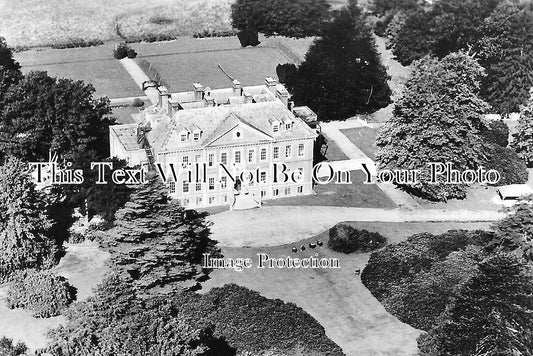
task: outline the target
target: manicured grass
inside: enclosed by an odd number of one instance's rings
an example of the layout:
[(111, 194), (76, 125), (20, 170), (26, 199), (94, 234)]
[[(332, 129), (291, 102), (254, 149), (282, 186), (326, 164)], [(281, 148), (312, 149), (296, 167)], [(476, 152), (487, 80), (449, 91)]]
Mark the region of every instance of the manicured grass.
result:
[(353, 207), (376, 208), (395, 208), (396, 206), (385, 193), (375, 185), (363, 184), (364, 178), (364, 174), (359, 171), (351, 171), (351, 176), (352, 184), (336, 184), (332, 182), (326, 185), (315, 185), (313, 188), (317, 195), (311, 195), (270, 200), (264, 201), (264, 205), (269, 206), (330, 206)]
[(420, 198), (414, 197), (417, 202), (419, 203), (422, 208), (431, 209), (445, 209), (458, 210), (462, 209), (469, 210), (489, 210), (498, 211), (502, 209), (502, 205), (498, 204), (499, 198), (496, 199), (497, 195), (497, 187), (474, 186), (467, 190), (467, 198), (462, 200), (454, 199), (449, 200), (446, 202), (432, 202)]
[[(416, 340), (419, 332), (407, 325), (402, 323), (385, 311), (383, 307), (362, 284), (358, 276), (354, 275), (354, 269), (363, 269), (368, 260), (369, 254), (355, 253), (348, 255), (332, 251), (327, 247), (328, 231), (297, 243), (273, 247), (253, 248), (222, 248), (222, 252), (225, 257), (240, 258), (252, 258), (253, 267), (239, 272), (229, 269), (215, 270), (211, 275), (211, 279), (204, 283), (204, 290), (230, 283), (234, 283), (253, 289), (270, 298), (279, 298), (287, 302), (293, 302), (317, 319), (324, 326), (327, 335), (341, 347), (347, 355), (417, 355)], [(487, 224), (455, 223), (393, 223), (371, 222), (349, 222), (350, 225), (381, 233), (392, 243), (398, 242), (413, 234), (423, 232), (441, 233), (451, 229), (472, 229), (485, 228)], [(264, 253), (276, 258), (290, 256), (303, 258), (318, 253), (319, 258), (339, 258), (340, 269), (257, 269), (258, 253)], [(321, 240), (325, 246), (293, 253), (290, 247), (304, 245)]]
[(332, 140), (328, 140), (327, 144), (328, 146), (325, 159), (329, 161), (349, 160), (347, 159), (349, 159), (340, 149), (336, 143)]
[(355, 145), (364, 153), (374, 161), (377, 148), (375, 144), (376, 140), (376, 130), (368, 127), (361, 127), (359, 128), (341, 129), (340, 131)]
[(187, 35), (206, 29), (230, 29), (229, 16), (231, 0), (152, 0), (148, 2), (139, 0), (118, 0), (111, 2), (104, 0), (85, 1), (81, 0), (24, 0), (16, 1), (2, 0), (0, 4), (0, 34), (6, 38), (10, 46), (22, 47), (48, 46), (62, 44), (81, 39), (88, 41), (95, 40), (106, 41), (119, 38), (116, 31), (117, 25), (122, 35), (130, 37), (145, 36), (172, 36)]
[[(157, 71), (173, 92), (190, 91), (194, 82), (198, 82), (207, 87), (214, 89), (221, 88), (228, 88), (231, 84), (231, 80), (218, 68), (220, 64), (228, 74), (237, 79), (245, 86), (263, 84), (266, 77), (276, 77), (276, 66), (280, 63), (285, 63), (289, 61), (285, 55), (275, 48), (260, 45), (254, 48), (242, 48), (236, 37), (219, 39), (201, 39), (189, 47), (189, 51), (185, 52), (183, 47), (179, 53), (174, 53), (170, 47), (168, 52), (163, 54), (143, 56), (144, 53), (154, 53), (148, 47), (164, 47), (164, 44), (143, 45), (144, 49), (139, 57), (148, 60)], [(196, 44), (214, 45), (210, 48), (206, 49), (199, 48)], [(224, 48), (219, 49), (221, 44), (225, 44)]]
[(113, 58), (112, 53), (112, 44), (88, 48), (31, 50), (14, 54), (16, 59), (21, 64), (23, 72), (27, 73), (34, 70), (40, 70), (47, 71), (49, 75), (64, 78), (69, 78), (77, 80), (82, 80), (87, 83), (91, 83), (95, 88), (95, 96), (107, 96), (112, 98), (119, 97), (143, 96), (144, 94), (122, 66), (119, 61)]

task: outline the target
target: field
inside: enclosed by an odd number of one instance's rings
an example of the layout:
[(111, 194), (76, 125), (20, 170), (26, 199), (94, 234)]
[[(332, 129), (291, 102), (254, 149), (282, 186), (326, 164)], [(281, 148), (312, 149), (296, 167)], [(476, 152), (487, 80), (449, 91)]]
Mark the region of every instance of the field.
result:
[(35, 47), (60, 45), (75, 41), (107, 41), (119, 38), (117, 31), (124, 37), (165, 36), (173, 36), (188, 35), (206, 29), (230, 29), (229, 18), (231, 0), (153, 0), (149, 1), (137, 0), (116, 0), (111, 3), (106, 0), (55, 0), (51, 1), (33, 0), (0, 0), (0, 35), (6, 38), (11, 47)]
[[(367, 263), (369, 254), (357, 253), (346, 255), (332, 251), (325, 246), (314, 250), (309, 249), (295, 254), (291, 252), (292, 244), (273, 247), (251, 248), (221, 248), (225, 257), (251, 258), (254, 264), (252, 268), (237, 272), (233, 270), (215, 270), (208, 281), (204, 285), (204, 290), (230, 283), (235, 283), (253, 289), (270, 298), (277, 298), (297, 304), (319, 321), (324, 327), (328, 336), (343, 348), (347, 355), (376, 356), (417, 355), (416, 341), (419, 331), (399, 321), (387, 312), (362, 284), (358, 276), (354, 275), (355, 268), (362, 269)], [(428, 231), (434, 233), (441, 233), (453, 228), (475, 229), (486, 228), (488, 224), (454, 223), (406, 223), (352, 222), (353, 226), (379, 232), (389, 239), (389, 243), (398, 242), (413, 234)], [(332, 257), (339, 258), (341, 268), (323, 270), (301, 269), (257, 269), (257, 253), (266, 253), (272, 257), (292, 256), (307, 257), (314, 253), (318, 253), (320, 257)], [(326, 232), (314, 237), (294, 244), (298, 246), (319, 240), (326, 244), (328, 238)]]

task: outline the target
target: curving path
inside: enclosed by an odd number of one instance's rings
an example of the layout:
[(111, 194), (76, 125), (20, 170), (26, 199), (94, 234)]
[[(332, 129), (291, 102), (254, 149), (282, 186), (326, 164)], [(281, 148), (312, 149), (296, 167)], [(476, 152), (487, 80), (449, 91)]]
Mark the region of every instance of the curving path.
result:
[(258, 209), (235, 211), (227, 211), (209, 216), (208, 218), (213, 224), (211, 228), (213, 238), (219, 242), (221, 246), (237, 247), (248, 246), (252, 247), (273, 246), (295, 242), (311, 237), (328, 229), (337, 223), (344, 221), (380, 221), (393, 222), (416, 221), (494, 221), (502, 218), (505, 214), (500, 212), (490, 211), (446, 210), (431, 209), (425, 210), (383, 209), (311, 206), (271, 206)]

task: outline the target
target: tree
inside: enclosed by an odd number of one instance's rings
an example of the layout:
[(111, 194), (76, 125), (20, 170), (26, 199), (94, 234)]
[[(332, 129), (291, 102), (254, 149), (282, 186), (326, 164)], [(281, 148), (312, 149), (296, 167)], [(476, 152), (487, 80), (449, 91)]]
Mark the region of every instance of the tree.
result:
[(528, 173), (526, 164), (511, 148), (503, 147), (499, 145), (491, 143), (485, 144), (487, 159), (483, 166), (489, 169), (493, 169), (499, 172), (500, 176), (500, 180), (495, 185), (523, 184), (526, 183), (528, 179)]
[(418, 0), (374, 0), (371, 5), (371, 9), (375, 15), (380, 17), (376, 23), (374, 31), (379, 36), (383, 36), (396, 15), (411, 13), (422, 9), (423, 2)]
[(493, 248), (506, 252), (512, 252), (529, 260), (533, 261), (533, 232), (533, 210), (531, 197), (527, 197), (520, 201), (509, 209), (506, 217), (496, 222), (492, 228), (496, 231), (498, 239), (494, 240)]
[(531, 96), (527, 105), (521, 108), (517, 131), (513, 136), (513, 140), (511, 146), (525, 163), (530, 167), (533, 163), (533, 90)]
[(326, 0), (294, 0), (290, 1), (280, 0), (237, 0), (231, 7), (232, 13), (231, 15), (233, 27), (241, 31), (252, 28), (267, 36), (278, 35), (297, 38), (317, 35), (322, 22), (328, 18), (330, 6)]
[(502, 120), (493, 120), (486, 122), (482, 128), (481, 133), (486, 143), (493, 143), (499, 146), (503, 147), (507, 147), (508, 145), (509, 132), (509, 128), (506, 123)]
[(47, 234), (51, 224), (45, 213), (46, 203), (44, 196), (36, 190), (27, 165), (18, 159), (10, 158), (0, 168), (0, 280), (3, 280), (19, 269), (33, 268), (38, 269), (51, 267), (58, 252), (53, 239)]
[[(202, 326), (180, 314), (178, 305), (172, 296), (149, 296), (141, 297), (130, 281), (112, 273), (95, 289), (95, 294), (85, 301), (73, 305), (64, 313), (67, 320), (66, 324), (51, 331), (49, 335), (51, 342), (46, 350), (55, 356), (76, 356), (89, 355), (102, 356), (106, 355), (129, 356), (153, 355), (172, 356), (176, 355), (193, 356), (197, 355), (212, 356), (218, 355), (223, 356), (235, 355), (223, 341), (214, 339), (209, 325)], [(212, 345), (218, 345), (218, 350), (212, 350)]]
[(337, 356), (344, 355), (341, 348), (326, 336), (324, 329), (315, 319), (298, 306), (292, 303), (286, 303), (278, 299), (269, 299), (252, 290), (233, 284), (227, 284), (222, 287), (214, 288), (199, 297), (195, 293), (181, 294), (175, 302), (181, 306), (181, 312), (192, 320), (201, 320), (213, 326), (215, 337), (226, 340), (229, 345), (237, 350), (240, 355), (247, 351), (251, 355), (278, 355), (282, 356), (295, 355), (326, 355)]
[(19, 342), (16, 344), (13, 343), (13, 340), (4, 336), (0, 338), (0, 355), (5, 356), (22, 356), (26, 355), (27, 350), (27, 346), (23, 343)]
[(12, 54), (12, 50), (8, 47), (7, 43), (4, 38), (0, 36), (0, 107), (2, 106), (4, 94), (9, 87), (19, 82), (22, 76), (19, 63), (15, 61)]
[(519, 110), (519, 107), (525, 103), (529, 96), (529, 91), (533, 84), (533, 3), (524, 1), (516, 1), (512, 0), (502, 2), (484, 22), (481, 31), (483, 35), (476, 49), (482, 65), (486, 69), (487, 75), (483, 82), (481, 94), (493, 107), (497, 112), (505, 115)]
[(485, 152), (480, 132), (482, 125), (481, 117), (488, 110), (488, 106), (478, 95), (483, 70), (479, 64), (468, 55), (461, 53), (451, 54), (440, 60), (427, 57), (415, 63), (412, 76), (407, 82), (402, 96), (395, 105), (393, 116), (378, 132), (376, 143), (378, 147), (377, 159), (380, 169), (415, 169), (422, 170), (418, 183), (396, 184), (416, 195), (432, 200), (446, 200), (452, 198), (464, 198), (466, 194), (466, 186), (462, 184), (429, 183), (428, 163), (432, 162), (451, 163), (456, 170), (476, 169), (485, 162)]
[(533, 312), (533, 282), (524, 262), (512, 255), (504, 254), (497, 254), (479, 264), (478, 273), (462, 284), (454, 300), (447, 309), (438, 325), (427, 334), (419, 339), (419, 348), (423, 356), (452, 355), (530, 355), (533, 349), (533, 330), (531, 320)]
[(334, 12), (332, 21), (324, 24), (320, 37), (314, 41), (294, 76), (287, 77), (287, 86), (291, 93), (296, 104), (304, 104), (309, 106), (315, 111), (322, 121), (339, 120), (344, 120), (356, 114), (367, 114), (387, 106), (390, 102), (391, 91), (387, 83), (388, 77), (386, 69), (381, 62), (371, 30), (365, 23), (355, 1), (349, 6)]
[(393, 41), (388, 45), (393, 49), (393, 53), (397, 61), (405, 66), (410, 64), (414, 61), (418, 60), (431, 53), (431, 49), (434, 41), (434, 34), (432, 29), (435, 27), (434, 20), (427, 11), (421, 9), (412, 13), (405, 19), (404, 24), (398, 30), (396, 34), (392, 39)]
[(218, 251), (215, 247), (216, 242), (209, 238), (210, 231), (204, 218), (207, 214), (185, 209), (174, 202), (170, 202), (166, 189), (156, 173), (148, 175), (147, 182), (136, 189), (131, 195), (130, 201), (126, 203), (124, 207), (118, 210), (115, 215), (114, 227), (102, 234), (103, 245), (110, 251), (112, 261), (118, 270), (128, 274), (135, 282), (138, 287), (147, 289), (158, 286), (164, 286), (171, 283), (188, 281), (193, 283), (206, 276), (208, 272), (202, 269), (202, 259), (204, 253), (210, 253), (216, 256)]
[(44, 72), (32, 72), (26, 76), (18, 83), (10, 87), (5, 94), (5, 102), (0, 114), (0, 130), (7, 141), (0, 141), (0, 150), (6, 154), (10, 154), (27, 161), (48, 161), (50, 150), (58, 153), (62, 158), (70, 162), (77, 152), (81, 153), (78, 157), (85, 155), (92, 151), (96, 153), (96, 157), (103, 158), (108, 157), (109, 153), (108, 136), (108, 126), (115, 122), (107, 116), (110, 112), (109, 102), (108, 98), (93, 99), (94, 89), (92, 85), (68, 79), (58, 79), (50, 77)]
[(391, 46), (398, 61), (404, 65), (408, 65), (428, 54), (435, 55), (442, 58), (451, 53), (462, 50), (466, 51), (476, 46), (483, 35), (483, 27), (484, 21), (492, 12), (501, 0), (438, 0), (428, 9), (420, 9), (416, 11), (410, 11), (404, 25), (400, 29)]

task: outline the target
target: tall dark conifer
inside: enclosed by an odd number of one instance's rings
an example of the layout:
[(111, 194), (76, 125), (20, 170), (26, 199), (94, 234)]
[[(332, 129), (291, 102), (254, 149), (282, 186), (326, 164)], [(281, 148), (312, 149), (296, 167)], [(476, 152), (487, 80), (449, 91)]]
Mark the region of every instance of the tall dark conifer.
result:
[(381, 61), (372, 32), (365, 22), (355, 1), (351, 1), (349, 6), (337, 11), (333, 12), (333, 20), (324, 24), (320, 37), (316, 39), (305, 56), (305, 60), (298, 69), (296, 75), (287, 78), (287, 85), (296, 103), (310, 106), (318, 115), (320, 119), (325, 121), (346, 119), (356, 114), (367, 114), (387, 106), (390, 102), (391, 91), (387, 83), (388, 77), (386, 70)]

